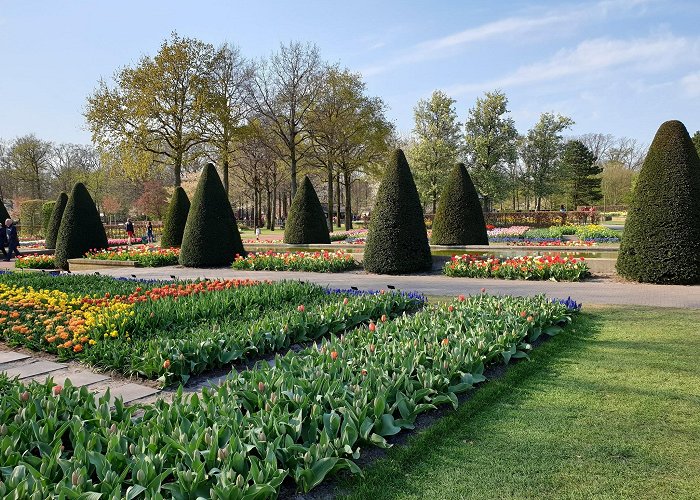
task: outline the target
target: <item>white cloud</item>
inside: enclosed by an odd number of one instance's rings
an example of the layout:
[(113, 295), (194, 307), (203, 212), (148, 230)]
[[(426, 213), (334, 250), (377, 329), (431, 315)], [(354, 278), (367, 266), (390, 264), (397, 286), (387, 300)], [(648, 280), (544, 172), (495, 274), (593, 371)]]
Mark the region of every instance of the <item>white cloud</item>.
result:
[(606, 19), (611, 13), (619, 10), (628, 11), (649, 3), (653, 0), (602, 0), (592, 5), (578, 5), (565, 9), (560, 7), (536, 16), (529, 16), (511, 17), (487, 23), (439, 38), (425, 41), (414, 45), (410, 50), (388, 61), (361, 69), (362, 75), (369, 76), (382, 73), (396, 67), (423, 61), (445, 57), (470, 44), (499, 38), (500, 39), (535, 32), (541, 32), (544, 28), (567, 26), (571, 28), (592, 20)]
[[(700, 44), (698, 39), (668, 35), (628, 40), (600, 38), (583, 41), (573, 49), (562, 49), (547, 61), (522, 66), (512, 73), (500, 78), (488, 81), (456, 85), (445, 90), (449, 95), (457, 95), (489, 89), (521, 86), (562, 79), (568, 77), (603, 78), (607, 72), (625, 70), (629, 76), (641, 73), (657, 73), (676, 66), (691, 59), (700, 60)], [(688, 84), (693, 85), (692, 77)]]
[(688, 74), (681, 79), (681, 84), (687, 96), (692, 97), (700, 97), (700, 71), (698, 72)]

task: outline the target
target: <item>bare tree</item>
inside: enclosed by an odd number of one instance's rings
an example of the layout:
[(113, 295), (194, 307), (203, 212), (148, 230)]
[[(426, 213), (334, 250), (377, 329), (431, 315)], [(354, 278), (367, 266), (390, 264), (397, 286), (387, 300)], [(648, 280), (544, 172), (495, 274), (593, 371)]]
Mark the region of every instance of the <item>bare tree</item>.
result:
[(308, 127), (307, 118), (311, 108), (318, 98), (323, 89), (320, 83), (323, 65), (316, 46), (292, 41), (289, 45), (282, 44), (279, 51), (271, 56), (269, 60), (260, 62), (255, 78), (251, 82), (248, 93), (251, 105), (256, 113), (265, 119), (275, 139), (267, 144), (276, 157), (287, 165), (290, 173), (292, 196), (296, 193), (298, 168), (300, 163), (309, 153), (311, 146), (308, 136)]
[(16, 139), (9, 147), (5, 155), (5, 161), (16, 179), (27, 186), (32, 197), (41, 200), (45, 193), (45, 186), (46, 178), (50, 168), (54, 147), (51, 142), (37, 138), (33, 133)]

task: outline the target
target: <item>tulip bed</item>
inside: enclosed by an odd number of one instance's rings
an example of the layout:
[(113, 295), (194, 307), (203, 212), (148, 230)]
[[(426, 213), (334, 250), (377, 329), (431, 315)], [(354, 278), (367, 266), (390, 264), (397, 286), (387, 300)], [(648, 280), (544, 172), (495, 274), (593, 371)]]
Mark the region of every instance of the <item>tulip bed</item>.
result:
[[(19, 282), (15, 275), (0, 275), (0, 338), (11, 344), (58, 354), (62, 358), (76, 358), (98, 367), (160, 380), (163, 385), (187, 381), (191, 376), (247, 358), (261, 356), (306, 341), (337, 333), (383, 315), (391, 317), (420, 308), (423, 303), (422, 297), (409, 294), (368, 293), (354, 294), (343, 291), (331, 291), (316, 285), (295, 282), (265, 283), (249, 280), (227, 280), (169, 283), (152, 282), (143, 284), (89, 276), (29, 277)], [(94, 281), (95, 294), (82, 291)]]
[(31, 254), (33, 255), (22, 255), (15, 260), (15, 267), (21, 269), (55, 269), (55, 265), (53, 255)]
[(417, 416), (444, 404), (458, 406), (457, 396), (484, 380), (484, 367), (492, 363), (507, 363), (514, 358), (527, 357), (532, 341), (542, 334), (557, 335), (570, 320), (578, 305), (539, 297), (517, 298), (483, 294), (424, 309), (413, 315), (363, 325), (340, 336), (332, 336), (301, 351), (275, 357), (274, 366), (262, 361), (252, 369), (233, 374), (220, 387), (187, 397), (178, 392), (173, 401), (125, 407), (118, 401), (111, 410), (108, 395), (96, 400), (88, 390), (34, 383), (27, 386), (0, 377), (0, 496), (16, 498), (98, 498), (92, 492), (111, 498), (159, 497), (236, 499), (276, 497), (285, 478), (302, 491), (308, 491), (339, 470), (360, 473), (355, 461), (366, 446), (388, 447), (387, 438), (413, 426)]
[(442, 270), (444, 274), (451, 277), (486, 278), (536, 280), (571, 281), (579, 281), (591, 275), (590, 271), (583, 257), (577, 258), (569, 256), (553, 255), (541, 255), (506, 258), (502, 259), (494, 257), (483, 258), (479, 256), (465, 254), (463, 255), (454, 255)]
[(170, 248), (164, 249), (157, 247), (142, 246), (127, 248), (94, 250), (85, 254), (84, 257), (89, 259), (121, 261), (135, 261), (140, 265), (146, 267), (156, 267), (174, 265), (178, 264), (179, 252), (179, 248)]
[(308, 252), (275, 252), (271, 250), (263, 253), (250, 253), (245, 257), (237, 255), (231, 268), (242, 270), (300, 271), (333, 273), (342, 272), (356, 268), (357, 264), (351, 254), (340, 250), (333, 252), (324, 251)]

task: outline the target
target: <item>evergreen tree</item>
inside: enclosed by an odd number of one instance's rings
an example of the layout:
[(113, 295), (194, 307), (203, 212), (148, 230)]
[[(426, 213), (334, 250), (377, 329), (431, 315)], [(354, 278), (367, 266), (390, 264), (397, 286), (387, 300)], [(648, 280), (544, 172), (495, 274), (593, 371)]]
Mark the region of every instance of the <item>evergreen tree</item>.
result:
[(432, 269), (432, 257), (430, 251), (421, 203), (408, 163), (402, 150), (398, 149), (387, 167), (384, 177), (379, 187), (374, 208), (372, 212), (364, 255), (364, 268), (368, 271), (374, 273), (399, 274), (426, 271)]
[(431, 243), (438, 245), (488, 245), (488, 238), (481, 204), (474, 186), (464, 164), (459, 162), (454, 168), (441, 195), (433, 223)]
[(83, 257), (89, 250), (106, 248), (108, 244), (104, 227), (94, 202), (84, 184), (78, 182), (74, 187), (69, 198), (62, 216), (57, 238), (54, 256), (56, 268), (68, 269), (68, 259)]
[(5, 220), (6, 220), (11, 217), (10, 216), (1, 198), (0, 199), (0, 222), (4, 225)]
[(591, 151), (580, 141), (572, 140), (567, 143), (562, 154), (562, 168), (566, 181), (566, 193), (569, 206), (573, 209), (582, 205), (594, 205), (602, 199), (601, 184), (601, 174), (604, 169), (596, 163), (597, 159)]
[(67, 194), (65, 192), (61, 192), (58, 197), (54, 205), (50, 220), (46, 231), (45, 242), (45, 248), (50, 249), (54, 249), (56, 246), (57, 239), (63, 215), (69, 199)]
[(179, 259), (180, 264), (187, 267), (214, 267), (229, 266), (233, 261), (236, 254), (245, 254), (235, 217), (221, 180), (213, 163), (208, 163), (202, 171), (186, 222)]
[(161, 240), (161, 248), (180, 247), (181, 245), (190, 207), (190, 201), (183, 187), (177, 186), (174, 191), (166, 213)]
[(637, 180), (627, 218), (616, 267), (619, 275), (635, 281), (665, 284), (694, 284), (700, 282), (700, 159), (685, 127), (681, 122), (676, 120), (663, 123), (655, 135)]
[(330, 236), (321, 204), (309, 178), (306, 175), (293, 200), (285, 227), (284, 242), (290, 244), (330, 244)]

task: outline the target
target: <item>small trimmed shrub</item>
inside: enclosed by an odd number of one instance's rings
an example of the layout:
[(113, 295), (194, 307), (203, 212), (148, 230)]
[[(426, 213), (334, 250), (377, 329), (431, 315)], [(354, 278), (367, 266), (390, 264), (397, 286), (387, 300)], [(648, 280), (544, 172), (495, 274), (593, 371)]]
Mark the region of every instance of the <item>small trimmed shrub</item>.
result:
[(421, 203), (412, 174), (405, 156), (402, 150), (397, 149), (390, 162), (378, 190), (375, 205), (372, 212), (364, 255), (364, 266), (367, 271), (374, 273), (398, 274), (427, 271), (432, 269), (432, 257), (430, 251)]
[(330, 244), (330, 236), (324, 212), (310, 179), (306, 175), (292, 202), (289, 215), (285, 226), (284, 243), (293, 244)]
[(431, 243), (438, 245), (488, 245), (488, 238), (482, 208), (475, 188), (464, 164), (459, 162), (453, 169), (442, 193), (437, 207), (432, 229)]
[(161, 248), (181, 247), (185, 227), (190, 208), (190, 201), (185, 191), (181, 186), (177, 186), (174, 191), (166, 213), (161, 239)]
[(628, 213), (617, 262), (617, 272), (622, 276), (634, 281), (665, 284), (692, 284), (700, 282), (700, 160), (685, 126), (678, 120), (664, 122), (657, 132), (647, 154), (638, 178)]
[(68, 269), (68, 259), (81, 258), (88, 250), (106, 248), (108, 244), (104, 227), (94, 202), (87, 189), (83, 183), (77, 183), (74, 187), (69, 198), (62, 216), (54, 253), (56, 267), (63, 269)]
[(230, 266), (237, 254), (245, 255), (235, 217), (223, 185), (215, 167), (212, 163), (208, 163), (201, 174), (186, 222), (179, 259), (180, 264), (187, 267), (215, 267)]
[(42, 235), (46, 236), (51, 218), (56, 202), (54, 201), (48, 201), (43, 204), (41, 213), (42, 217)]
[(53, 209), (46, 232), (45, 241), (45, 247), (48, 249), (55, 249), (57, 238), (63, 214), (68, 202), (68, 195), (62, 191), (54, 203)]

